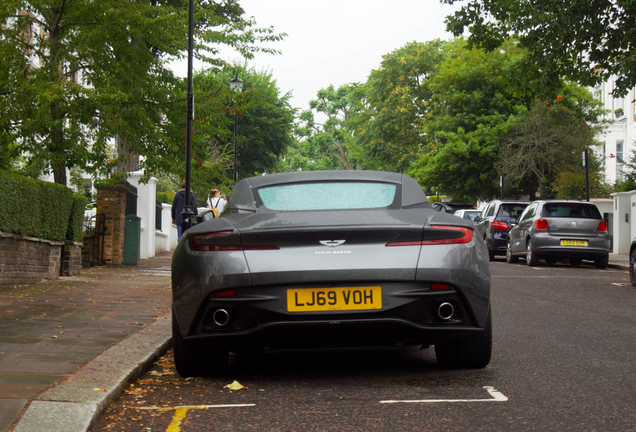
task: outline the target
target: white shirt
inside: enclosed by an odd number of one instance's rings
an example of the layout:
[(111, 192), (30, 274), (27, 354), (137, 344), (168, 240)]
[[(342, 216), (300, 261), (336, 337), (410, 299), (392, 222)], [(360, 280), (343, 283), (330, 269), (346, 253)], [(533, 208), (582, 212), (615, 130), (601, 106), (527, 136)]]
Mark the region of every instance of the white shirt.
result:
[(226, 200), (222, 198), (216, 197), (214, 198), (208, 199), (208, 204), (209, 208), (217, 208), (217, 209), (220, 215), (221, 214), (226, 204)]

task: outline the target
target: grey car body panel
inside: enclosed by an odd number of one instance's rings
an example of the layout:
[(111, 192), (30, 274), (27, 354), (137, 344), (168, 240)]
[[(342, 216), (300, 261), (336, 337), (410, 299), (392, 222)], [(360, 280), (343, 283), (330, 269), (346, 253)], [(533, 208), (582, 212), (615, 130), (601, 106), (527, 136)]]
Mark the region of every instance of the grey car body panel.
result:
[[(210, 295), (223, 289), (237, 289), (237, 297), (217, 300), (222, 304), (248, 304), (254, 308), (296, 318), (298, 314), (287, 312), (284, 294), (288, 288), (382, 286), (383, 312), (399, 308), (424, 296), (454, 295), (467, 305), (465, 313), (473, 326), (455, 327), (474, 332), (485, 325), (489, 307), (490, 285), (490, 269), (485, 242), (475, 233), (469, 244), (460, 244), (386, 247), (386, 243), (417, 240), (438, 234), (431, 224), (449, 225), (475, 229), (470, 221), (434, 211), (426, 199), (421, 187), (411, 178), (402, 174), (359, 171), (337, 171), (270, 175), (242, 180), (237, 185), (222, 216), (197, 225), (186, 231), (173, 256), (173, 305), (182, 335), (195, 337), (201, 311), (211, 300)], [(277, 212), (257, 207), (252, 190), (262, 186), (330, 179), (392, 182), (401, 187), (400, 198), (394, 207), (378, 209)], [(231, 231), (235, 234), (227, 236), (228, 242), (240, 242), (244, 246), (277, 246), (278, 250), (212, 251), (201, 252), (190, 250), (188, 239), (200, 233)], [(328, 312), (333, 316), (345, 316), (350, 320), (357, 316), (368, 320), (374, 312), (367, 311)], [(453, 290), (439, 294), (430, 290), (430, 282), (451, 284)], [(329, 247), (319, 241), (346, 240), (341, 246)], [(320, 317), (328, 313), (312, 312), (312, 316)], [(427, 326), (407, 323), (422, 330)]]
[[(588, 258), (601, 257), (608, 254), (610, 243), (608, 233), (598, 233), (598, 226), (602, 219), (599, 212), (599, 218), (567, 217), (554, 217), (544, 216), (542, 210), (546, 204), (560, 203), (588, 205), (595, 206), (591, 203), (574, 201), (544, 200), (533, 202), (537, 209), (535, 216), (521, 221), (508, 233), (511, 243), (511, 250), (514, 255), (525, 255), (527, 240), (532, 239), (534, 252), (540, 256), (550, 256), (564, 258), (570, 257), (575, 258)], [(561, 246), (561, 240), (588, 240), (588, 246)], [(547, 231), (537, 231), (534, 224), (538, 218), (545, 219), (550, 227)]]

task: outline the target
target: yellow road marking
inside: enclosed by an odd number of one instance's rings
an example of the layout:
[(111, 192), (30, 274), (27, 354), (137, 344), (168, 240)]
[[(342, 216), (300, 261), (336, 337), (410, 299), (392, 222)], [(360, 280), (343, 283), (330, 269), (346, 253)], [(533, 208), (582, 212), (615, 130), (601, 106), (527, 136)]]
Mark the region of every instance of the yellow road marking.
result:
[(180, 432), (180, 426), (182, 421), (185, 417), (188, 410), (193, 409), (223, 408), (240, 407), (255, 406), (255, 404), (225, 404), (221, 405), (212, 405), (190, 406), (184, 406), (164, 408), (154, 407), (140, 407), (136, 409), (157, 410), (162, 412), (174, 410), (175, 412), (172, 418), (172, 420), (166, 431), (167, 432)]

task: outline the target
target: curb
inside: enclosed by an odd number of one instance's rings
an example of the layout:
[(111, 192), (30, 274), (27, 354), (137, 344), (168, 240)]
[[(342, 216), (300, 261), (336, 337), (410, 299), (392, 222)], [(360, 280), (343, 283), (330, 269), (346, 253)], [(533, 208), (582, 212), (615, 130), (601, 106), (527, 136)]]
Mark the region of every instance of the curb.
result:
[(59, 382), (39, 395), (29, 403), (27, 408), (12, 430), (14, 432), (77, 432), (88, 431), (113, 401), (121, 395), (127, 386), (150, 368), (155, 361), (167, 351), (171, 343), (171, 314), (167, 313), (150, 325), (121, 341), (93, 359), (77, 370), (65, 380)]

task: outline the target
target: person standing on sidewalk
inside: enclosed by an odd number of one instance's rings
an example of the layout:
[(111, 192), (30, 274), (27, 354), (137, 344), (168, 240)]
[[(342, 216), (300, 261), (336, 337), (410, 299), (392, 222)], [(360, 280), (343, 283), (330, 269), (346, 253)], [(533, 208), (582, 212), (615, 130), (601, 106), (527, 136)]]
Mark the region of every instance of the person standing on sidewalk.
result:
[[(185, 206), (185, 189), (186, 185), (184, 183), (181, 189), (175, 195), (172, 206), (172, 223), (176, 225), (178, 233), (178, 241), (180, 241), (182, 234), (182, 222), (183, 222), (181, 214)], [(198, 214), (197, 206), (194, 194), (190, 191), (190, 203), (192, 207), (194, 215)]]
[(215, 217), (218, 217), (222, 212), (227, 202), (226, 194), (221, 194), (218, 189), (212, 189), (210, 193), (210, 197), (208, 199), (207, 204), (210, 209), (216, 209)]

